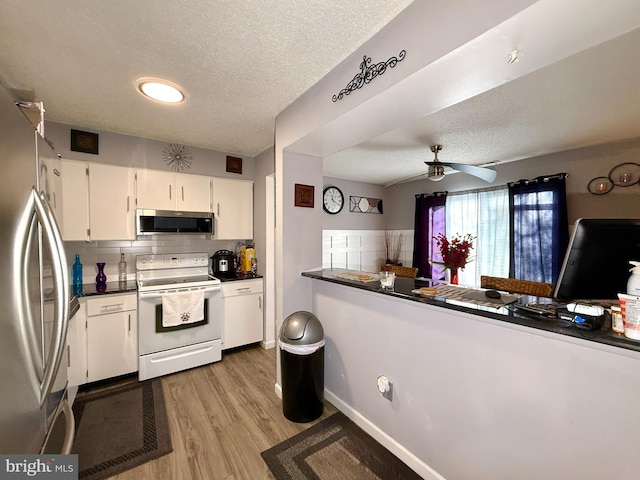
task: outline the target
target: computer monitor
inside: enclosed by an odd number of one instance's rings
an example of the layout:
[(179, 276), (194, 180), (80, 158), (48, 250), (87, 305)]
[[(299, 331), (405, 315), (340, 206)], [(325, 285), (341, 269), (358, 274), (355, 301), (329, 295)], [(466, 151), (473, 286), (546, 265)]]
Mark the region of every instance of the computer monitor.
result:
[(630, 273), (630, 260), (640, 261), (640, 219), (624, 219), (584, 218), (577, 221), (568, 247), (554, 293), (554, 298), (565, 300), (617, 299), (617, 293), (626, 293), (626, 286)]

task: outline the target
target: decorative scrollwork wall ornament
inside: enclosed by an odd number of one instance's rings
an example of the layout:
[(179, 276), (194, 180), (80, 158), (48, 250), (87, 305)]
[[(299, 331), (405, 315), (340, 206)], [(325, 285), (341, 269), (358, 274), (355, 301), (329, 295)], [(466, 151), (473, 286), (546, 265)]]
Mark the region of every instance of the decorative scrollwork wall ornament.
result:
[(164, 147), (163, 152), (163, 157), (168, 166), (177, 171), (183, 171), (189, 169), (191, 165), (192, 155), (188, 147), (184, 145), (176, 144), (171, 143)]
[(360, 70), (347, 85), (337, 95), (333, 95), (332, 100), (334, 102), (340, 100), (345, 96), (369, 83), (378, 76), (384, 74), (387, 68), (393, 68), (406, 57), (406, 52), (403, 48), (399, 53), (397, 57), (390, 57), (388, 60), (371, 65), (371, 57), (364, 55), (363, 60), (360, 64)]

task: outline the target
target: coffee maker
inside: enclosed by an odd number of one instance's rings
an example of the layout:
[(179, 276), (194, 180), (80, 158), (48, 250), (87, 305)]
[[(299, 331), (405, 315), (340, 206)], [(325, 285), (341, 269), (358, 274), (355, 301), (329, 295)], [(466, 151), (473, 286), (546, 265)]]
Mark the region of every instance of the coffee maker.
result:
[(211, 256), (212, 264), (212, 271), (214, 276), (220, 278), (228, 278), (236, 276), (236, 257), (235, 253), (229, 250), (218, 250)]

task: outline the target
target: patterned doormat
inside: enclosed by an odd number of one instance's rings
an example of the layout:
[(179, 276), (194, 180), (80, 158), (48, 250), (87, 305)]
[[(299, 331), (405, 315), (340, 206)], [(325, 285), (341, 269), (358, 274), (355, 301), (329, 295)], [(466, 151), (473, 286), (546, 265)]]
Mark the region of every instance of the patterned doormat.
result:
[(421, 480), (420, 476), (356, 425), (343, 414), (338, 412), (306, 430), (262, 453), (262, 457), (277, 480), (386, 480), (390, 479), (407, 480)]
[(72, 453), (78, 454), (79, 470), (79, 479), (96, 480), (107, 478), (164, 455), (172, 451), (171, 441), (160, 378), (141, 382), (134, 379), (78, 394), (73, 406), (76, 429), (76, 433)]

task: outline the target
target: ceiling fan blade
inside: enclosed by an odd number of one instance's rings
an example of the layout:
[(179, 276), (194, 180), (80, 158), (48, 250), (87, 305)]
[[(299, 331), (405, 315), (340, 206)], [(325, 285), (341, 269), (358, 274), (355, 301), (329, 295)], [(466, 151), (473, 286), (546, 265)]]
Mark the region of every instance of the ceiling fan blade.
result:
[(488, 168), (484, 167), (480, 167), (472, 165), (454, 163), (438, 162), (444, 166), (448, 166), (453, 169), (475, 176), (489, 183), (493, 182), (495, 180), (497, 173), (495, 170)]

